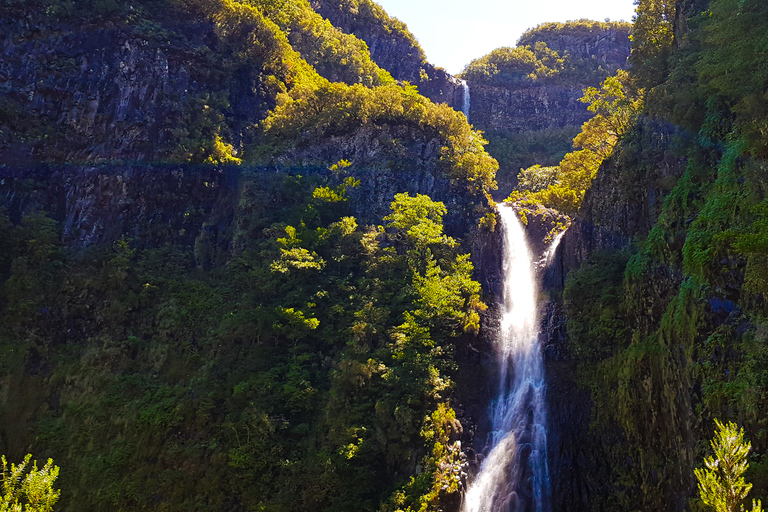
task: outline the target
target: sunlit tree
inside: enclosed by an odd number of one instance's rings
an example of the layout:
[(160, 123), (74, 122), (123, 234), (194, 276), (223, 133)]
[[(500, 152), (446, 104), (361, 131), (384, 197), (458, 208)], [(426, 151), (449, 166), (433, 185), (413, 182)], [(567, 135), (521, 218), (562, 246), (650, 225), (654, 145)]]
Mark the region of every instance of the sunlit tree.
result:
[(27, 473), (32, 454), (28, 454), (20, 464), (8, 464), (4, 455), (1, 457), (2, 463), (2, 496), (0, 496), (0, 512), (51, 512), (60, 495), (60, 490), (54, 489), (53, 485), (59, 473), (59, 467), (53, 464), (53, 460), (49, 459), (43, 467), (38, 470), (36, 461), (32, 461), (32, 466)]
[[(715, 455), (704, 459), (705, 468), (695, 468), (695, 474), (699, 483), (699, 492), (701, 500), (706, 504), (714, 508), (716, 512), (737, 512), (745, 510), (742, 503), (751, 489), (753, 484), (746, 482), (743, 476), (749, 465), (746, 458), (751, 448), (751, 443), (744, 440), (744, 432), (734, 422), (723, 423), (715, 419), (717, 430), (711, 444)], [(761, 502), (753, 500), (752, 507), (752, 512), (762, 512)]]

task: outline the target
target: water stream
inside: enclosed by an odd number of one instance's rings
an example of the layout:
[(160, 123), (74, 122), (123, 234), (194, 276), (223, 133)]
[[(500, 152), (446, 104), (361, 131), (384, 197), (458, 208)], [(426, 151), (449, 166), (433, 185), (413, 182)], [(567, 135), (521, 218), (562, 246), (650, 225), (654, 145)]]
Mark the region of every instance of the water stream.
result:
[(470, 117), (470, 104), (471, 106), (470, 89), (468, 83), (462, 79), (463, 96), (462, 111), (465, 115), (469, 123)]
[(501, 326), (495, 343), (499, 369), (499, 380), (496, 398), (490, 408), (492, 424), (490, 451), (481, 464), (479, 471), (464, 497), (463, 512), (538, 512), (549, 511), (550, 483), (547, 459), (547, 411), (545, 398), (546, 384), (541, 347), (539, 343), (539, 326), (537, 314), (537, 290), (534, 263), (525, 238), (525, 232), (517, 215), (511, 207), (500, 205), (499, 210), (504, 239), (503, 267), (504, 277)]

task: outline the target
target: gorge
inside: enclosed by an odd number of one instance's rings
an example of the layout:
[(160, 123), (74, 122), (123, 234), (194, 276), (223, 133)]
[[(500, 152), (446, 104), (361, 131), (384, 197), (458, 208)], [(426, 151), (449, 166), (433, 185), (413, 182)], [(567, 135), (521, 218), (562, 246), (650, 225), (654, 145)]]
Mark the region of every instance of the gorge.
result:
[(7, 0), (0, 12), (0, 455), (18, 463), (30, 452), (41, 467), (50, 456), (59, 467), (57, 510), (344, 511), (416, 512), (523, 511), (704, 511), (693, 472), (709, 454), (716, 419), (736, 422), (751, 443), (746, 478), (753, 486), (748, 499), (768, 497), (768, 305), (768, 100), (764, 50), (768, 44), (768, 6), (760, 0), (639, 0), (633, 24), (583, 20), (534, 26), (514, 45), (477, 58), (456, 78), (428, 63), (413, 33), (370, 0), (158, 0), (114, 1)]

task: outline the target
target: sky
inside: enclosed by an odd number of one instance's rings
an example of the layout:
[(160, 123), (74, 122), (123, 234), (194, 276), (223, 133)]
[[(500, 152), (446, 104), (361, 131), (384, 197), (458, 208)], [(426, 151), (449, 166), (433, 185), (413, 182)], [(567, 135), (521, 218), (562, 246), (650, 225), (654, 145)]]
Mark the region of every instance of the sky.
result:
[(584, 18), (602, 21), (606, 19), (631, 21), (634, 10), (633, 0), (375, 0), (391, 15), (406, 23), (409, 29), (419, 41), (429, 61), (453, 74), (459, 73), (472, 59), (481, 57), (494, 49), (504, 46), (515, 46), (517, 40), (525, 30), (545, 22), (565, 21)]

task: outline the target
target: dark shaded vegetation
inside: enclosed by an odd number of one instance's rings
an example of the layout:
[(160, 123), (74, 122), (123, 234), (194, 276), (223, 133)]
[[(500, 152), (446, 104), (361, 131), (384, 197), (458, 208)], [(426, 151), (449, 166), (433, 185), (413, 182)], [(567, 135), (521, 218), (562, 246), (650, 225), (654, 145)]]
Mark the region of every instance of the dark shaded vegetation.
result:
[[(768, 338), (766, 334), (766, 240), (765, 206), (768, 196), (763, 99), (766, 81), (765, 67), (757, 63), (768, 27), (768, 7), (759, 1), (663, 2), (640, 0), (634, 32), (631, 77), (639, 87), (646, 87), (644, 113), (679, 126), (666, 145), (668, 152), (687, 163), (681, 176), (662, 175), (652, 170), (666, 164), (649, 150), (655, 143), (641, 121), (625, 133), (602, 169), (604, 183), (619, 184), (628, 198), (635, 188), (664, 190), (665, 198), (648, 230), (620, 234), (635, 237), (627, 249), (597, 251), (569, 276), (564, 294), (573, 354), (578, 364), (580, 385), (590, 389), (594, 407), (590, 429), (591, 444), (599, 446), (612, 467), (612, 476), (594, 480), (593, 506), (611, 505), (634, 510), (671, 510), (681, 507), (704, 511), (696, 492), (693, 468), (702, 463), (714, 428), (714, 419), (732, 420), (742, 425), (753, 444), (746, 478), (755, 485), (750, 497), (765, 499), (768, 486), (766, 467), (766, 383), (763, 369)], [(588, 200), (593, 220), (602, 199), (594, 193)], [(674, 24), (674, 12), (687, 17)]]
[[(403, 484), (392, 500), (401, 507), (435, 502), (460, 454), (453, 445), (458, 427), (450, 406), (453, 344), (477, 331), (481, 304), (468, 257), (457, 254), (457, 242), (442, 233), (443, 205), (423, 196), (397, 196), (386, 229), (359, 225), (346, 212), (347, 189), (357, 184), (350, 178), (335, 186), (296, 176), (269, 185), (244, 183), (240, 209), (251, 212), (238, 225), (242, 251), (225, 265), (204, 270), (209, 245), (201, 234), (194, 246), (171, 245), (150, 247), (126, 237), (111, 246), (77, 250), (60, 244), (60, 226), (43, 213), (28, 214), (15, 226), (4, 211), (0, 217), (2, 294), (0, 365), (8, 386), (2, 407), (4, 449), (13, 455), (28, 446), (55, 458), (60, 465), (63, 510), (163, 508), (203, 510), (374, 510)], [(422, 469), (416, 481), (407, 482), (417, 463)]]

